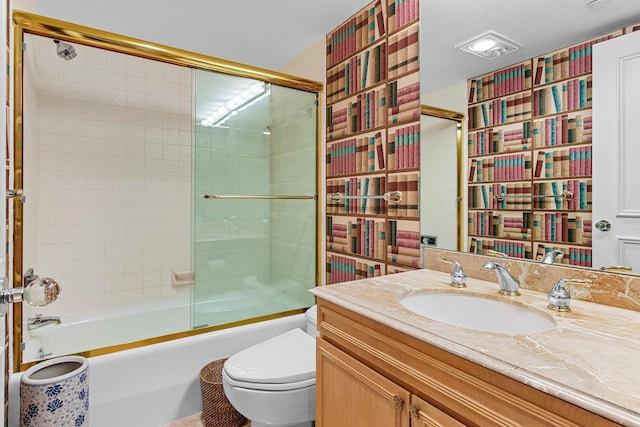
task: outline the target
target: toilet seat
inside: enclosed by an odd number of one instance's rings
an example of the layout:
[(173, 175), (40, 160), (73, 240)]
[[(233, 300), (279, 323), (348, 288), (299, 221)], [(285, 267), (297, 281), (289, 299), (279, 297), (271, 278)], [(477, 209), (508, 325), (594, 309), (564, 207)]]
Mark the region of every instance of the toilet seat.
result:
[(229, 385), (256, 390), (292, 390), (315, 385), (316, 364), (315, 359), (315, 339), (310, 336), (300, 329), (293, 329), (270, 339), (250, 347), (230, 357), (224, 364), (223, 376)]

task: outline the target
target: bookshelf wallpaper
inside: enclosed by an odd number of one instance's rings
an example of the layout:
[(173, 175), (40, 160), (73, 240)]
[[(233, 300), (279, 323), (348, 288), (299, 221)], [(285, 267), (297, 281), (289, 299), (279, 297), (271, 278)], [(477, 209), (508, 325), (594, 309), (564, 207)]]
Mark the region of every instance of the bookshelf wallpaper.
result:
[(591, 267), (592, 235), (592, 169), (592, 146), (591, 47), (595, 44), (640, 28), (636, 26), (622, 29), (468, 80), (468, 250), (473, 253), (484, 254), (488, 249), (505, 253), (512, 257), (535, 259), (554, 249), (562, 250), (565, 256), (556, 262), (572, 265)]
[[(328, 284), (393, 273), (418, 268), (420, 255), (419, 208), (418, 194), (420, 146), (419, 17), (419, 0), (375, 0), (326, 36), (326, 174), (327, 204), (326, 267)], [(388, 196), (399, 192), (402, 196), (399, 201)]]

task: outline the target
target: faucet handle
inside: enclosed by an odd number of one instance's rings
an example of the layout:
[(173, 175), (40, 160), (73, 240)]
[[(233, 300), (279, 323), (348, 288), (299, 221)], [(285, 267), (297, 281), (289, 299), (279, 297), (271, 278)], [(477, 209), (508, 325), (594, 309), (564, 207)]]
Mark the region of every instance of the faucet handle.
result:
[(45, 306), (56, 300), (60, 292), (60, 285), (54, 280), (50, 278), (34, 278), (24, 289), (24, 295), (23, 300), (34, 306)]
[(609, 271), (628, 272), (632, 272), (632, 267), (624, 265), (614, 265), (610, 266), (604, 266), (600, 267), (600, 270), (605, 271)]
[(491, 249), (487, 249), (486, 251), (485, 249), (486, 255), (488, 255), (503, 258), (509, 258), (509, 257), (506, 253), (497, 251)]
[(569, 284), (574, 284), (589, 288), (593, 282), (591, 279), (558, 279), (548, 294), (548, 302), (549, 300), (548, 308), (555, 311), (562, 312), (571, 312), (570, 306), (571, 296), (565, 286)]
[(458, 261), (454, 260), (450, 260), (446, 258), (443, 258), (439, 261), (454, 265), (454, 268), (450, 275), (451, 279), (450, 286), (458, 288), (463, 288), (467, 287), (466, 282), (467, 275), (464, 271), (461, 265)]

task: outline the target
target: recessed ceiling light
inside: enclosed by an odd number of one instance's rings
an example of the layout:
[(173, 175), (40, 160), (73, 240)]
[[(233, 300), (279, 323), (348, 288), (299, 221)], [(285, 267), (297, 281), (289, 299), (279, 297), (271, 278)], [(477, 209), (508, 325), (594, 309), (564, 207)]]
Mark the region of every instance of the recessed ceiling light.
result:
[(484, 39), (468, 47), (472, 50), (479, 52), (483, 51), (487, 51), (495, 46), (497, 42), (494, 40), (488, 39)]
[(609, 4), (611, 0), (590, 0), (586, 5), (587, 8), (591, 9), (595, 9), (603, 7)]
[(505, 54), (510, 53), (522, 47), (522, 45), (515, 41), (507, 37), (493, 31), (488, 31), (463, 43), (456, 45), (455, 47), (464, 51), (489, 60)]

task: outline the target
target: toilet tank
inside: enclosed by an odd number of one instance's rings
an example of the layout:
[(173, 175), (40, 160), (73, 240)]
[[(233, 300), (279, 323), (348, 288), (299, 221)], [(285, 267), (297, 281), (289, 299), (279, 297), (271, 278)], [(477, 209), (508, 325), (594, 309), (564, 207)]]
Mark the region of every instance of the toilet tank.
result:
[(307, 323), (306, 330), (307, 334), (315, 338), (319, 335), (317, 328), (317, 305), (314, 305), (307, 310), (305, 314), (306, 320), (306, 325)]

